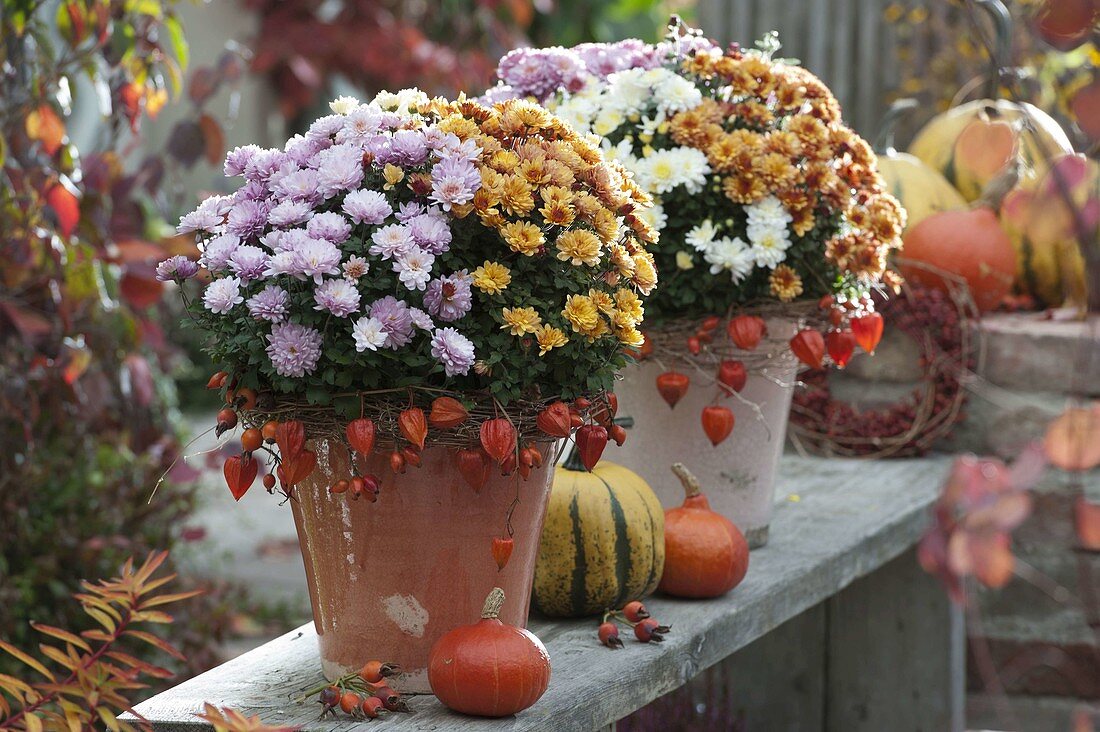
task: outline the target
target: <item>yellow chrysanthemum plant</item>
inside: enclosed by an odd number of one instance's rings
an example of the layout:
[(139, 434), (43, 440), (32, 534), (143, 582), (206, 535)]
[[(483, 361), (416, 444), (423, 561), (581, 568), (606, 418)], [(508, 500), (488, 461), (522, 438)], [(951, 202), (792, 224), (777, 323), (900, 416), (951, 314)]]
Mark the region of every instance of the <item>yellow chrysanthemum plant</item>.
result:
[(814, 316), (818, 327), (805, 329), (789, 341), (793, 353), (812, 369), (831, 362), (843, 367), (857, 345), (873, 351), (882, 326), (871, 295), (898, 287), (901, 279), (886, 267), (888, 254), (899, 247), (906, 213), (885, 189), (871, 146), (843, 123), (839, 104), (824, 83), (792, 62), (775, 57), (779, 45), (773, 34), (750, 50), (734, 45), (725, 50), (677, 22), (664, 42), (652, 45), (633, 40), (609, 44), (584, 44), (571, 49), (521, 49), (506, 56), (497, 68), (501, 83), (486, 96), (537, 98), (581, 132), (597, 135), (605, 155), (621, 163), (653, 198), (655, 206), (639, 214), (660, 236), (652, 248), (661, 276), (661, 286), (646, 303), (648, 347), (671, 349), (687, 357), (728, 344), (742, 351), (757, 344), (763, 322), (738, 320), (773, 315)]
[[(621, 166), (536, 102), (516, 99), (488, 105), (465, 99), (452, 102), (408, 90), (382, 94), (367, 104), (345, 98), (282, 151), (248, 146), (228, 153), (225, 173), (245, 179), (233, 195), (211, 197), (181, 221), (180, 232), (195, 232), (203, 255), (198, 263), (177, 257), (162, 263), (158, 276), (179, 283), (206, 269), (210, 281), (188, 309), (197, 325), (210, 334), (209, 351), (222, 370), (211, 385), (225, 391), (230, 410), (220, 417), (219, 433), (240, 423), (247, 428), (243, 454), (226, 463), (226, 478), (238, 498), (257, 476), (252, 451), (294, 448), (295, 435), (276, 437), (274, 425), (292, 424), (308, 438), (343, 435), (348, 421), (347, 441), (388, 447), (395, 471), (417, 462), (426, 440), (495, 456), (505, 469), (530, 469), (529, 441), (568, 437), (594, 413), (615, 438), (608, 396), (615, 373), (629, 360), (623, 349), (641, 346), (642, 299), (656, 287), (656, 268), (647, 247), (657, 236), (641, 214), (651, 202)], [(310, 470), (271, 469), (288, 493)], [(501, 427), (511, 446), (487, 445), (485, 422)], [(536, 424), (549, 404), (557, 409)]]

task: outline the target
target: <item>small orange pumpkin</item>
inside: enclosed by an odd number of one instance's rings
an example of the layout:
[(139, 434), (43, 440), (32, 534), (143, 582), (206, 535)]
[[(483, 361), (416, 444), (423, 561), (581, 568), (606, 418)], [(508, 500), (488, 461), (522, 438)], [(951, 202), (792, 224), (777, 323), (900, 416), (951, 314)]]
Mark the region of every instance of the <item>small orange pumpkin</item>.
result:
[(682, 506), (665, 511), (665, 565), (658, 589), (670, 595), (688, 598), (710, 598), (722, 595), (736, 587), (746, 575), (749, 561), (749, 549), (742, 532), (725, 517), (711, 510), (706, 496), (701, 493), (697, 479), (680, 463), (676, 463), (671, 467), (684, 486), (686, 497)]
[[(1019, 181), (1018, 167), (1014, 165), (1007, 168), (991, 182), (970, 209), (945, 211), (929, 216), (903, 233), (904, 260), (898, 263), (902, 274), (913, 283), (939, 289), (947, 289), (943, 277), (934, 270), (939, 270), (956, 275), (964, 279), (979, 310), (985, 312), (995, 309), (1010, 291), (1016, 274), (1017, 258), (1011, 239), (999, 221), (997, 212), (1006, 195)], [(907, 266), (905, 260), (924, 263), (932, 268)]]
[(447, 708), (466, 714), (487, 717), (502, 717), (514, 714), (533, 705), (548, 689), (551, 671), (550, 659), (545, 647), (538, 638), (525, 629), (504, 624), (497, 618), (506, 596), (500, 588), (494, 588), (486, 598), (480, 622), (451, 630), (436, 642), (429, 655), (428, 678), (433, 692)]

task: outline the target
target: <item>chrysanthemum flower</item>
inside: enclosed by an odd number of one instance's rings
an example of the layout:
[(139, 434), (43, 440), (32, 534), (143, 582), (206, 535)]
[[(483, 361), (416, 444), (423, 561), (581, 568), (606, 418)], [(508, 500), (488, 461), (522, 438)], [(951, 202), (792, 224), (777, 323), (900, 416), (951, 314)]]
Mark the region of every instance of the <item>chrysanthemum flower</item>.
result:
[(472, 273), (472, 285), (486, 294), (495, 295), (505, 290), (511, 281), (511, 274), (509, 268), (502, 264), (487, 260)]
[(568, 261), (575, 266), (585, 265), (594, 266), (599, 264), (601, 252), (601, 240), (590, 231), (579, 229), (573, 229), (563, 233), (556, 239), (557, 257), (560, 261)]
[(447, 376), (466, 375), (475, 362), (475, 351), (474, 344), (466, 337), (453, 328), (448, 327), (438, 329), (431, 339), (431, 354), (442, 363)]
[(542, 321), (540, 315), (532, 307), (522, 307), (518, 308), (502, 308), (502, 316), (504, 323), (499, 329), (508, 330), (512, 336), (520, 336), (535, 332)]
[(539, 356), (544, 356), (552, 349), (564, 346), (568, 343), (568, 338), (566, 334), (558, 328), (549, 324), (543, 324), (536, 330), (534, 334), (539, 347)]
[(224, 277), (213, 281), (207, 287), (203, 295), (204, 307), (212, 312), (221, 315), (226, 315), (238, 304), (244, 301), (240, 291), (241, 281), (235, 277)]
[(512, 250), (531, 257), (545, 245), (545, 238), (541, 229), (535, 224), (528, 222), (512, 222), (502, 227), (500, 231), (505, 241)]
[(803, 285), (801, 277), (788, 265), (783, 264), (776, 267), (769, 278), (770, 292), (784, 302), (790, 302), (803, 293)]
[(246, 304), (251, 316), (259, 320), (265, 320), (272, 323), (281, 323), (286, 319), (289, 299), (287, 293), (283, 288), (273, 284), (268, 284), (265, 288), (248, 299)]
[(338, 317), (346, 317), (359, 309), (360, 299), (360, 294), (354, 283), (344, 278), (326, 280), (314, 291), (315, 309), (327, 312)]

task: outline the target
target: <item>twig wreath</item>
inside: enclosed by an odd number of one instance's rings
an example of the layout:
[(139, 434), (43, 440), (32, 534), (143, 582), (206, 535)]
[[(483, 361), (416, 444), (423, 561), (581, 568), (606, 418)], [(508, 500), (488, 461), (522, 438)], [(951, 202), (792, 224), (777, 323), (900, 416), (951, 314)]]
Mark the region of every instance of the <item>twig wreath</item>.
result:
[(909, 396), (891, 405), (873, 410), (863, 410), (832, 396), (827, 371), (808, 370), (799, 375), (804, 387), (793, 396), (789, 433), (797, 448), (832, 456), (855, 456), (873, 458), (915, 456), (927, 453), (938, 440), (947, 435), (962, 418), (967, 397), (964, 385), (966, 375), (975, 365), (974, 335), (966, 322), (979, 316), (964, 281), (930, 266), (908, 262), (907, 266), (920, 266), (933, 271), (942, 279), (943, 289), (905, 285), (898, 296), (884, 301), (877, 306), (888, 323), (910, 337), (918, 344), (923, 375), (919, 384)]

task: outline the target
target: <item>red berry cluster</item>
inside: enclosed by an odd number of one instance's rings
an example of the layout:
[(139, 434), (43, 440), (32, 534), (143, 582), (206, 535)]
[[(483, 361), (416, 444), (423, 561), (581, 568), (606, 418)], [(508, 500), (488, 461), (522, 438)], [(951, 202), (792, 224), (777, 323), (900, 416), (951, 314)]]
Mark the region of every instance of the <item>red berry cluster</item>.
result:
[(399, 692), (391, 688), (386, 681), (387, 677), (394, 675), (399, 670), (396, 665), (377, 661), (368, 661), (358, 672), (349, 674), (322, 688), (309, 690), (306, 695), (318, 694), (317, 700), (322, 706), (321, 719), (327, 715), (336, 717), (338, 710), (357, 719), (374, 719), (387, 712), (409, 712), (410, 710)]
[(632, 628), (636, 638), (640, 643), (663, 642), (665, 634), (670, 633), (671, 627), (663, 625), (651, 617), (641, 601), (633, 601), (628, 603), (619, 611), (610, 611), (606, 612), (598, 629), (598, 638), (603, 645), (613, 649), (622, 648), (623, 643), (619, 636), (619, 622), (624, 623)]

